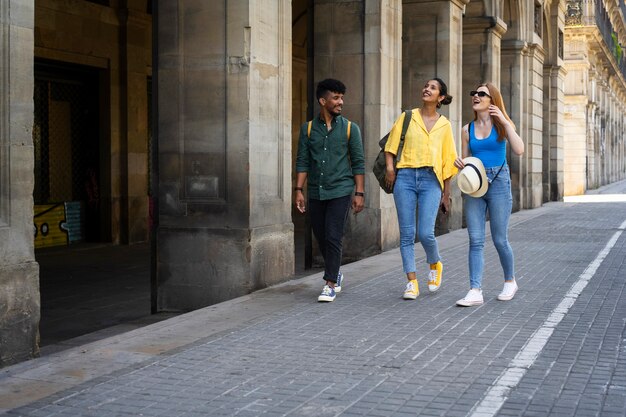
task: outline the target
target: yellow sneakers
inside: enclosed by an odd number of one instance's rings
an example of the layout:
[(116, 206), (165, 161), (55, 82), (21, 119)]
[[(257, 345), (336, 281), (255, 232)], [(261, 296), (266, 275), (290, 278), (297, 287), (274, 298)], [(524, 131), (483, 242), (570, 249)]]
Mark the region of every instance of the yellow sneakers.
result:
[(404, 299), (413, 300), (415, 300), (419, 294), (419, 288), (418, 283), (416, 279), (412, 280), (408, 280), (403, 296)]
[(439, 289), (441, 285), (443, 265), (439, 260), (436, 264), (430, 264), (430, 268), (428, 286), (430, 292), (435, 292)]

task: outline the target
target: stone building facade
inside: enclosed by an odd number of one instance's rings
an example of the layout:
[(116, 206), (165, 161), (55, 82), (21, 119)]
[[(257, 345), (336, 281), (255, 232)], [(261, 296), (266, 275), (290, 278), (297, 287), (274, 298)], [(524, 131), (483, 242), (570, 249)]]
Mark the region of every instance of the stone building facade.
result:
[[(626, 102), (622, 45), (626, 44), (623, 2), (615, 0), (580, 1), (546, 0), (224, 0), (208, 2), (183, 0), (3, 0), (0, 4), (2, 54), (0, 164), (0, 366), (38, 355), (39, 279), (32, 234), (33, 207), (41, 200), (84, 199), (94, 239), (120, 244), (151, 240), (153, 249), (152, 305), (154, 311), (186, 311), (223, 301), (290, 278), (298, 264), (310, 262), (313, 252), (306, 220), (292, 209), (293, 169), (299, 126), (317, 112), (313, 96), (315, 83), (325, 77), (342, 78), (348, 87), (344, 114), (362, 127), (368, 166), (379, 151), (377, 143), (403, 109), (417, 106), (424, 81), (436, 76), (446, 80), (454, 101), (442, 110), (451, 121), (460, 150), (460, 127), (473, 117), (467, 92), (486, 80), (500, 86), (508, 110), (527, 146), (523, 156), (507, 156), (513, 179), (514, 210), (527, 209), (624, 178), (624, 113)], [(346, 261), (359, 259), (397, 246), (399, 238), (393, 198), (380, 190), (372, 175), (366, 177), (366, 210), (350, 218), (344, 243)], [(451, 216), (438, 222), (438, 232), (463, 227), (461, 193), (454, 188)], [(73, 104), (62, 94), (78, 85), (87, 105)], [(86, 114), (86, 132), (68, 140), (78, 129), (74, 114)], [(59, 149), (78, 153), (77, 159), (64, 163)]]
[(623, 1), (578, 1), (567, 1), (565, 43), (565, 64), (567, 71), (565, 90), (566, 95), (564, 116), (567, 144), (563, 149), (564, 157), (567, 163), (564, 169), (564, 195), (575, 195), (624, 178), (626, 171), (625, 153), (626, 149), (626, 52), (626, 27), (625, 23), (626, 5)]

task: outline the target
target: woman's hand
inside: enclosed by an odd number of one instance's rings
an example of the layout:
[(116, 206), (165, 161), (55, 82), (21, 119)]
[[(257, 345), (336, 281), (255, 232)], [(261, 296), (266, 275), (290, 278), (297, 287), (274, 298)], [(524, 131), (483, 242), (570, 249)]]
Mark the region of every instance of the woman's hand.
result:
[(440, 208), (443, 214), (445, 214), (449, 213), (450, 207), (450, 197), (449, 195), (444, 193), (442, 196), (440, 204)]
[(385, 179), (387, 187), (391, 189), (395, 183), (396, 175), (395, 169), (387, 167), (386, 172)]
[(492, 118), (494, 118), (498, 119), (501, 123), (505, 125), (509, 124), (508, 120), (506, 118), (499, 107), (496, 106), (492, 104), (489, 107), (489, 113)]
[(459, 170), (463, 169), (465, 165), (464, 164), (463, 159), (459, 157), (457, 157), (454, 162), (454, 166), (458, 168)]

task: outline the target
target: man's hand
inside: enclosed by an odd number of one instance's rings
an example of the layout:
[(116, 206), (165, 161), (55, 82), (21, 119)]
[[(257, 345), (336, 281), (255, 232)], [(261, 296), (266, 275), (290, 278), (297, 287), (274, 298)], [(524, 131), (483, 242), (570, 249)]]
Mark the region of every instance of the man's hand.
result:
[(352, 208), (354, 212), (354, 214), (356, 214), (362, 211), (364, 207), (364, 197), (362, 196), (354, 196), (353, 200), (352, 201)]
[(305, 213), (306, 209), (304, 196), (302, 191), (298, 190), (297, 190), (295, 194), (295, 203), (296, 207), (300, 213)]

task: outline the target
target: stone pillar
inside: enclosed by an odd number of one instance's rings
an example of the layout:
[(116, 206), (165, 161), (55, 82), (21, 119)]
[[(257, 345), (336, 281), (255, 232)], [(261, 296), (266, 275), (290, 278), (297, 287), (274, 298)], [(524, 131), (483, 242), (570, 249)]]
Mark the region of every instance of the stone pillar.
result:
[(39, 270), (34, 254), (33, 217), (34, 155), (32, 132), (34, 108), (33, 103), (34, 74), (33, 69), (34, 43), (34, 0), (1, 0), (0, 5), (0, 50), (2, 67), (0, 81), (0, 368), (38, 355), (38, 330), (40, 315)]
[[(151, 22), (145, 10), (129, 8), (120, 10), (120, 97), (120, 180), (121, 193), (120, 214), (120, 242), (125, 244), (148, 241), (148, 215), (149, 211), (148, 194), (148, 118), (147, 111), (148, 107), (147, 80), (151, 66), (150, 48), (145, 46), (151, 44)], [(135, 4), (129, 1), (129, 6), (145, 8), (145, 3)]]
[[(366, 159), (366, 195), (364, 211), (356, 216), (350, 215), (344, 240), (344, 261), (361, 259), (398, 245), (399, 237), (395, 208), (392, 196), (384, 193), (371, 173), (371, 166), (379, 151), (378, 140), (390, 129), (393, 122), (400, 113), (401, 95), (401, 0), (356, 0), (352, 1), (316, 0), (314, 13), (314, 84), (325, 78), (335, 78), (343, 81), (347, 87), (343, 115), (360, 126), (363, 137)], [(319, 108), (315, 103), (314, 114), (318, 114)]]
[[(397, 217), (393, 196), (384, 192), (371, 172), (371, 166), (379, 151), (378, 140), (388, 132), (399, 113), (402, 100), (401, 82), (402, 58), (402, 0), (390, 0), (386, 1), (366, 0), (364, 37), (365, 41), (364, 90), (364, 119), (361, 125), (365, 133), (364, 140), (366, 159), (366, 197), (365, 215), (358, 215), (366, 219), (355, 218), (350, 221), (351, 231), (347, 246), (355, 249), (348, 252), (354, 257), (358, 256), (358, 242), (374, 242), (372, 250), (368, 250), (366, 254), (377, 253), (399, 245), (399, 231), (397, 225)], [(372, 229), (371, 224), (378, 225)]]
[[(515, 122), (518, 133), (524, 142), (526, 148), (525, 155), (528, 150), (528, 128), (525, 117), (527, 96), (522, 86), (526, 85), (529, 72), (527, 68), (528, 47), (524, 41), (514, 39), (502, 42), (501, 92), (510, 117)], [(513, 210), (516, 211), (523, 207), (522, 203), (525, 199), (527, 192), (525, 172), (527, 168), (526, 158), (510, 155), (509, 160), (511, 175), (513, 202)]]
[(564, 80), (566, 72), (563, 66), (545, 66), (544, 71), (544, 97), (543, 128), (543, 202), (552, 201), (560, 201), (563, 196), (564, 179), (563, 175), (564, 141), (563, 136)]
[[(461, 111), (464, 98), (462, 92), (463, 40), (462, 15), (466, 0), (451, 0), (429, 1), (423, 0), (403, 3), (403, 51), (402, 76), (403, 108), (412, 108), (421, 106), (421, 90), (425, 82), (435, 76), (439, 77), (447, 83), (449, 92), (453, 97), (453, 101), (450, 105), (441, 107), (441, 111), (451, 122), (458, 152), (461, 148)], [(459, 229), (462, 225), (462, 201), (460, 192), (455, 185), (452, 190), (452, 198), (451, 213), (443, 223), (438, 225), (438, 233), (450, 229)]]
[(563, 134), (566, 142), (563, 151), (564, 166), (563, 171), (564, 188), (563, 192), (564, 196), (583, 194), (586, 189), (587, 179), (592, 172), (591, 167), (592, 159), (586, 157), (593, 154), (593, 141), (589, 139), (593, 134), (595, 107), (595, 83), (590, 70), (590, 65), (586, 55), (587, 41), (585, 36), (575, 35), (566, 31), (566, 38), (564, 44), (564, 65), (567, 71), (564, 80), (564, 97)]
[(588, 125), (593, 119), (594, 107), (592, 104), (588, 106), (588, 100), (586, 96), (582, 95), (567, 95), (565, 99), (564, 124), (564, 135), (567, 139), (567, 146), (564, 147), (564, 196), (579, 195), (584, 193), (586, 188), (587, 164), (586, 156), (588, 151), (587, 140)]
[(462, 125), (472, 120), (474, 116), (467, 93), (476, 87), (479, 83), (490, 82), (500, 87), (501, 47), (502, 35), (507, 31), (507, 24), (497, 17), (488, 16), (470, 17), (466, 16), (463, 20), (463, 83), (461, 91), (463, 95), (459, 98), (464, 102), (463, 110)]
[(610, 91), (605, 76), (606, 71), (603, 71), (600, 90), (601, 104), (599, 108), (600, 112), (600, 121), (599, 154), (598, 158), (599, 162), (599, 178), (598, 187), (608, 183), (608, 169), (607, 171), (609, 157), (608, 153), (610, 141), (609, 133), (610, 117), (609, 107), (610, 97)]
[(521, 207), (526, 209), (540, 207), (542, 203), (542, 195), (543, 191), (542, 178), (543, 138), (543, 80), (544, 50), (539, 44), (533, 44), (529, 47), (528, 64), (529, 71), (525, 94), (527, 106), (525, 113), (525, 122), (527, 129), (525, 152), (522, 156), (522, 166), (526, 166), (520, 173), (526, 177), (520, 183), (524, 189), (522, 193), (525, 198), (520, 201)]
[(291, 199), (291, 3), (287, 0), (236, 0), (225, 2), (194, 2), (159, 0), (157, 4), (158, 62), (157, 82), (158, 100), (159, 190), (156, 266), (156, 310), (190, 310), (242, 295), (289, 278), (294, 272), (293, 226), (290, 215)]

